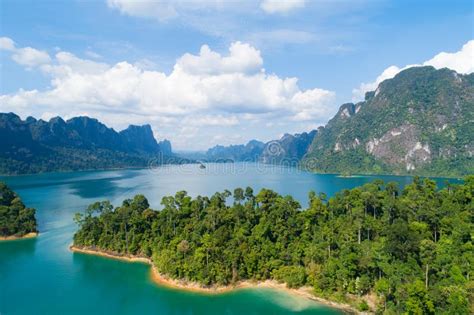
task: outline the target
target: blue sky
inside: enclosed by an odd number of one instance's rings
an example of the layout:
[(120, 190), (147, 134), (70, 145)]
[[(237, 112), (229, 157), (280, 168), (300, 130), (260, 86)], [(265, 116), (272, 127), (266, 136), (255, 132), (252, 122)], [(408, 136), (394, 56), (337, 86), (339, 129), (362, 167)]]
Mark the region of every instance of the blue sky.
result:
[[(269, 140), (287, 133), (307, 131), (325, 123), (343, 102), (359, 100), (365, 90), (375, 88), (379, 81), (390, 77), (407, 65), (431, 64), (440, 67), (446, 66), (463, 73), (472, 72), (472, 47), (463, 48), (474, 36), (474, 10), (472, 1), (387, 1), (383, 0), (319, 1), (300, 0), (222, 1), (218, 0), (158, 1), (144, 0), (137, 2), (126, 0), (82, 1), (19, 1), (1, 0), (0, 35), (3, 39), (0, 54), (0, 111), (14, 111), (24, 117), (31, 115), (46, 119), (58, 115), (69, 117), (85, 114), (96, 117), (117, 129), (123, 128), (129, 123), (150, 123), (157, 138), (169, 138), (177, 149), (203, 149), (216, 144), (242, 143), (252, 139)], [(431, 62), (441, 51), (453, 54), (448, 61), (442, 56)]]

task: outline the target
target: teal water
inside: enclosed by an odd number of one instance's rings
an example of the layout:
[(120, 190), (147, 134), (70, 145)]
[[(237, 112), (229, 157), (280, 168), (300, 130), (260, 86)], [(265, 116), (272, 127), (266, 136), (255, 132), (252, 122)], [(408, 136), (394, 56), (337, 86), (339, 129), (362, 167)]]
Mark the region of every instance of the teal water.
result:
[[(72, 218), (74, 213), (83, 210), (87, 205), (96, 200), (109, 199), (116, 205), (138, 193), (144, 193), (153, 208), (160, 209), (161, 197), (186, 189), (190, 195), (209, 194), (227, 189), (250, 186), (256, 191), (263, 187), (270, 188), (284, 194), (291, 194), (306, 207), (308, 191), (312, 190), (332, 195), (341, 189), (354, 187), (379, 178), (388, 181), (396, 181), (402, 186), (411, 181), (411, 177), (380, 176), (376, 177), (365, 176), (348, 178), (341, 178), (334, 175), (317, 175), (290, 168), (250, 164), (209, 164), (206, 169), (199, 169), (197, 165), (169, 166), (148, 170), (129, 170), (57, 173), (0, 178), (19, 194), (27, 206), (36, 208), (40, 235), (37, 239), (0, 242), (0, 314), (168, 314), (172, 315), (255, 314), (340, 314), (340, 311), (326, 307), (305, 299), (288, 295), (282, 292), (268, 289), (245, 289), (219, 295), (208, 295), (185, 292), (158, 286), (150, 280), (150, 267), (144, 264), (123, 262), (95, 256), (73, 253), (68, 250), (75, 228)], [(440, 186), (444, 184), (445, 179), (436, 179)]]

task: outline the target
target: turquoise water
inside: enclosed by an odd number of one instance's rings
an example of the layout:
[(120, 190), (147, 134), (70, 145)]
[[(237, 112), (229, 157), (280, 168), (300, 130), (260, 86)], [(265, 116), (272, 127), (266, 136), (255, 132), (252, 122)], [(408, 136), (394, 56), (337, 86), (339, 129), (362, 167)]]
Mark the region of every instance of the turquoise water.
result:
[[(109, 199), (116, 205), (138, 193), (145, 194), (153, 208), (160, 209), (161, 197), (186, 189), (190, 195), (209, 194), (227, 189), (250, 186), (256, 191), (263, 187), (270, 188), (284, 194), (291, 194), (305, 206), (309, 190), (326, 192), (329, 196), (344, 188), (350, 188), (371, 181), (376, 177), (363, 177), (341, 178), (334, 175), (317, 175), (290, 168), (249, 164), (209, 164), (206, 169), (199, 169), (197, 165), (170, 166), (148, 170), (129, 170), (59, 173), (0, 178), (19, 194), (27, 206), (36, 208), (40, 235), (37, 239), (4, 242), (0, 242), (0, 314), (168, 314), (172, 315), (257, 314), (340, 314), (340, 312), (305, 299), (288, 295), (282, 292), (268, 289), (244, 289), (220, 295), (208, 295), (185, 292), (158, 286), (151, 281), (149, 266), (139, 263), (130, 263), (94, 256), (72, 253), (68, 250), (75, 228), (72, 218), (74, 213), (83, 210), (87, 205), (96, 200)], [(411, 181), (410, 177), (381, 176), (385, 181), (396, 181), (403, 185)], [(445, 181), (437, 178), (440, 185)]]

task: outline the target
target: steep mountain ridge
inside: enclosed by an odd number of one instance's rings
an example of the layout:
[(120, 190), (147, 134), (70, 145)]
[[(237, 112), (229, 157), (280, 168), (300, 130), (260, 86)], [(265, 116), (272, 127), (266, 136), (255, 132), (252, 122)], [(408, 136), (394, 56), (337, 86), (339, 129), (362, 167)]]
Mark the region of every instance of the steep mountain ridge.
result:
[(432, 67), (414, 67), (402, 71), (392, 79), (382, 82), (375, 91), (366, 93), (365, 101), (356, 104), (348, 103), (341, 106), (338, 112), (317, 135), (303, 160), (303, 165), (315, 171), (341, 173), (383, 173), (446, 175), (453, 176), (472, 173), (474, 169), (472, 157), (474, 153), (474, 74), (462, 75), (446, 68), (437, 70)]
[(136, 151), (151, 152), (160, 152), (160, 147), (155, 139), (150, 125), (146, 124), (141, 126), (131, 125), (127, 128), (119, 132), (119, 133), (125, 140), (127, 147), (132, 149)]
[(154, 137), (150, 125), (138, 126), (131, 125), (127, 129), (117, 132), (103, 124), (96, 119), (87, 117), (76, 117), (65, 121), (59, 117), (52, 118), (48, 122), (29, 117), (24, 121), (14, 113), (0, 113), (0, 173), (8, 174), (23, 173), (32, 173), (45, 171), (91, 169), (122, 167), (141, 167), (146, 166), (150, 159), (159, 157), (160, 162), (165, 162), (172, 154), (170, 141), (163, 141), (163, 150)]

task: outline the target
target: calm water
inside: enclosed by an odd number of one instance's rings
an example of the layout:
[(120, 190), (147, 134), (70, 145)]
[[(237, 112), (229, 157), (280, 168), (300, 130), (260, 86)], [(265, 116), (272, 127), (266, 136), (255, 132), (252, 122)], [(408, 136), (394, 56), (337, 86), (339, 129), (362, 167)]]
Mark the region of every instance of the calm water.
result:
[[(307, 202), (308, 191), (325, 192), (330, 195), (343, 188), (350, 188), (371, 181), (374, 177), (340, 178), (334, 175), (316, 175), (289, 168), (282, 168), (249, 164), (211, 164), (203, 171), (196, 165), (172, 166), (148, 170), (130, 170), (60, 173), (0, 178), (19, 194), (27, 206), (36, 208), (40, 235), (37, 239), (8, 242), (0, 242), (0, 314), (156, 314), (191, 315), (206, 314), (339, 314), (339, 311), (322, 306), (308, 300), (291, 296), (281, 292), (267, 289), (252, 290), (246, 289), (220, 295), (207, 295), (184, 292), (158, 286), (151, 282), (149, 275), (150, 269), (147, 265), (138, 263), (127, 263), (105, 258), (72, 253), (68, 250), (75, 228), (72, 218), (74, 213), (83, 210), (87, 205), (96, 200), (109, 199), (117, 205), (124, 199), (139, 193), (145, 194), (153, 208), (160, 209), (161, 197), (186, 189), (190, 195), (209, 194), (226, 189), (250, 186), (256, 191), (262, 187), (271, 188), (283, 194), (291, 194), (305, 206)], [(383, 180), (399, 182), (401, 186), (410, 182), (412, 178), (383, 176)], [(437, 178), (440, 185), (445, 181)]]

